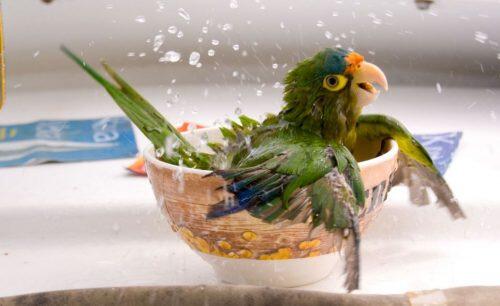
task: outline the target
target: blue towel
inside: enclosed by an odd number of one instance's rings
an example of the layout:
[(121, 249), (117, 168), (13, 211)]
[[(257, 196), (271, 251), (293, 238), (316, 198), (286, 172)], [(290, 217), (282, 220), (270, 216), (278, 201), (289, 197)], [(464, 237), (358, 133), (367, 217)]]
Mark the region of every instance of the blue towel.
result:
[(41, 164), (47, 162), (71, 162), (133, 157), (138, 153), (135, 137), (129, 120), (124, 117), (111, 117), (88, 120), (49, 120), (38, 121), (26, 124), (0, 126), (0, 167), (4, 167)]

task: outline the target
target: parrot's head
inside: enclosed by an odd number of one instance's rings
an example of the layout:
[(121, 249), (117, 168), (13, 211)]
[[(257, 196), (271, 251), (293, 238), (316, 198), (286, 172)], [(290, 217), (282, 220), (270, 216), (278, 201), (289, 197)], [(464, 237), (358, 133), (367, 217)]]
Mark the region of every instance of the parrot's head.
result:
[(385, 90), (389, 89), (387, 80), (381, 69), (373, 64), (366, 62), (360, 54), (339, 48), (334, 49), (328, 48), (301, 62), (292, 70), (288, 74), (285, 79), (284, 99), (286, 104), (282, 112), (286, 120), (297, 122), (312, 129), (326, 126), (340, 131), (331, 131), (330, 134), (342, 133), (343, 127), (347, 125), (346, 132), (354, 125), (362, 109), (377, 98), (379, 91), (374, 85), (378, 85)]

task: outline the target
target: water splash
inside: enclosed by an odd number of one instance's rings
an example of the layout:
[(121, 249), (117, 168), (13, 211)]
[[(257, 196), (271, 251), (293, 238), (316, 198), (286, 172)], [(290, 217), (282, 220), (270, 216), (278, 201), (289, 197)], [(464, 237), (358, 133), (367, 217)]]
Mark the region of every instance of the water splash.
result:
[[(232, 47), (234, 51), (238, 51), (240, 47), (238, 44), (234, 44)], [(500, 58), (500, 52), (499, 54), (499, 60)]]
[(165, 35), (161, 34), (156, 34), (158, 35), (155, 35), (153, 43), (153, 50), (154, 52), (158, 52), (160, 48), (163, 44), (165, 39)]
[(168, 33), (173, 34), (177, 33), (178, 30), (176, 26), (174, 25), (171, 26), (167, 29)]
[(140, 15), (135, 18), (135, 22), (140, 23), (145, 23), (146, 21), (146, 20), (145, 16), (141, 15)]
[(488, 38), (488, 35), (485, 33), (480, 31), (476, 31), (474, 34), (474, 39), (479, 42), (484, 44)]
[(164, 56), (159, 59), (159, 62), (177, 62), (180, 60), (181, 56), (182, 55), (178, 52), (174, 51), (168, 51), (166, 52), (165, 52)]
[(200, 57), (200, 53), (195, 51), (193, 51), (190, 55), (189, 59), (189, 63), (190, 65), (195, 66), (199, 63)]
[(215, 39), (212, 39), (211, 44), (215, 46), (219, 45), (219, 40)]
[(332, 39), (333, 38), (333, 34), (329, 31), (328, 30), (324, 32), (324, 36), (328, 39)]
[(235, 9), (239, 7), (238, 1), (236, 0), (231, 0), (229, 4), (229, 5), (231, 9)]
[(442, 92), (442, 88), (440, 83), (436, 83), (436, 89), (439, 94), (443, 93)]
[(190, 15), (189, 14), (185, 9), (181, 8), (180, 7), (177, 11), (178, 15), (187, 22), (189, 23), (190, 19)]
[(320, 28), (325, 26), (325, 24), (322, 20), (318, 20), (316, 24), (316, 26)]
[(215, 50), (211, 49), (209, 49), (207, 53), (209, 57), (210, 56), (211, 57), (215, 55)]
[(229, 31), (233, 29), (233, 25), (229, 23), (225, 23), (227, 24), (222, 25), (222, 30), (225, 31)]

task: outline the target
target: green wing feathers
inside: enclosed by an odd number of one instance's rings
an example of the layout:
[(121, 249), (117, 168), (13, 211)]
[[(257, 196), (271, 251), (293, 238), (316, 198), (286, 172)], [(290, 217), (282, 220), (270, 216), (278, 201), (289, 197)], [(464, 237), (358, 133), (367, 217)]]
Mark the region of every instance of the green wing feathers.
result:
[(208, 169), (210, 165), (211, 156), (196, 152), (195, 148), (178, 132), (176, 128), (165, 119), (163, 115), (159, 112), (146, 100), (138, 93), (107, 64), (103, 62), (104, 68), (116, 84), (111, 83), (101, 75), (88, 64), (64, 46), (60, 49), (85, 71), (96, 81), (103, 86), (116, 103), (124, 112), (127, 116), (141, 131), (152, 143), (156, 149), (164, 149), (168, 138), (171, 137), (172, 151), (169, 155), (165, 151), (160, 157), (163, 161), (175, 164), (182, 163), (188, 167)]
[(400, 150), (400, 154), (398, 159), (399, 167), (394, 179), (393, 184), (403, 183), (410, 188), (410, 198), (412, 202), (419, 205), (427, 204), (430, 202), (426, 189), (430, 188), (436, 196), (439, 203), (447, 208), (454, 219), (466, 217), (460, 206), (451, 189), (437, 169), (428, 153), (425, 149), (400, 122), (391, 117), (383, 115), (361, 115), (358, 120), (357, 125), (357, 136), (371, 140), (378, 140), (383, 141), (384, 139), (391, 138), (397, 142)]

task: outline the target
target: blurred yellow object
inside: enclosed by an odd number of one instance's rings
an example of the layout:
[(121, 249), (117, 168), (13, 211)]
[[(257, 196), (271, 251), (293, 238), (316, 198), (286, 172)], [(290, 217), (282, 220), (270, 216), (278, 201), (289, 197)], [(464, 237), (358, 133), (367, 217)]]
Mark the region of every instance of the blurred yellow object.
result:
[(5, 101), (5, 72), (4, 55), (3, 34), (3, 24), (1, 10), (1, 3), (0, 6), (0, 111)]

